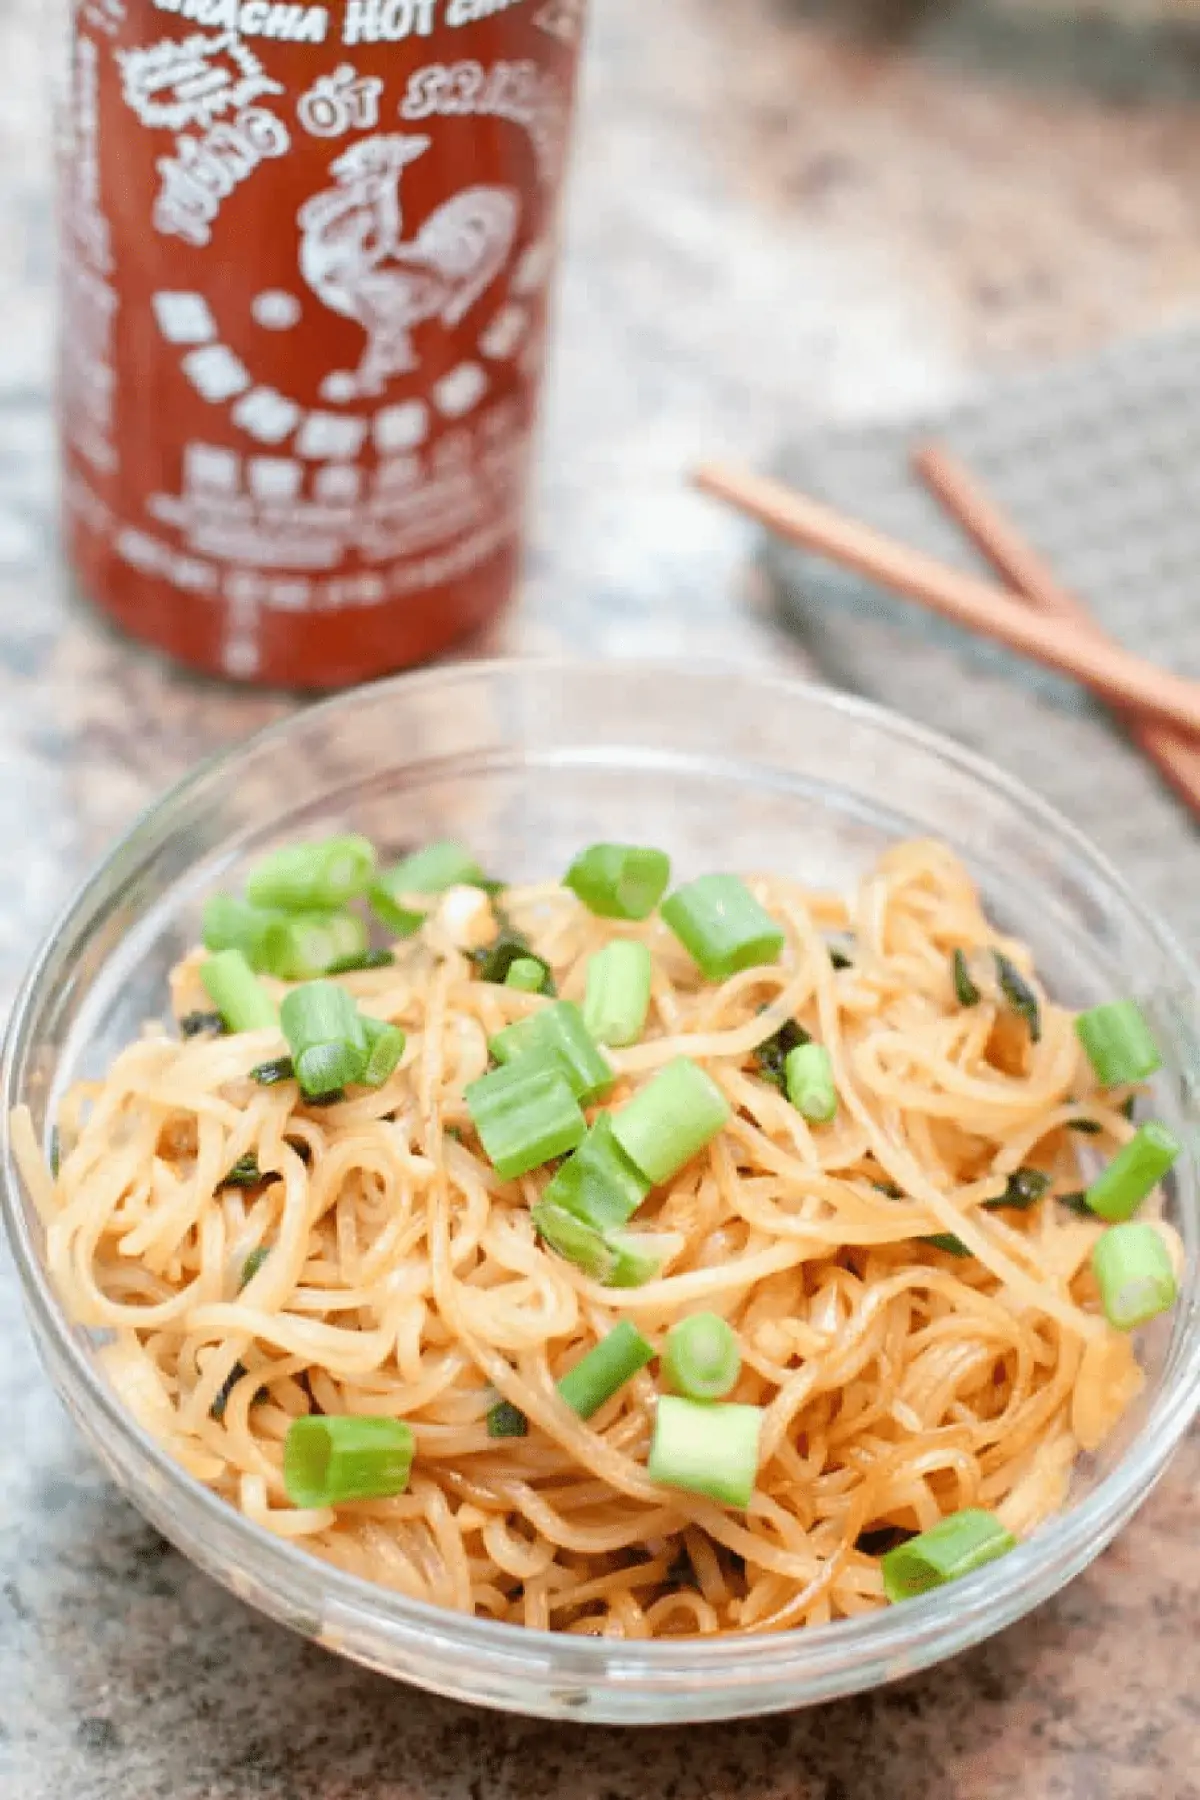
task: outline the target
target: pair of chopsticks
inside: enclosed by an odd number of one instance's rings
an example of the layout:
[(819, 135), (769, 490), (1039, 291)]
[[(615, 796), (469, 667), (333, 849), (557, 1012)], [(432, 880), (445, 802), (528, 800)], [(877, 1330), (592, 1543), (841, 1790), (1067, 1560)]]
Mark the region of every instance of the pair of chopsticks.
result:
[(1009, 586), (1005, 590), (901, 543), (774, 480), (713, 463), (696, 470), (695, 484), (793, 543), (842, 564), (953, 621), (1076, 680), (1113, 706), (1126, 722), (1132, 736), (1177, 793), (1200, 815), (1200, 684), (1163, 669), (1111, 640), (1090, 616), (1083, 602), (1059, 584), (1053, 572), (964, 468), (944, 448), (928, 444), (914, 455), (915, 470)]

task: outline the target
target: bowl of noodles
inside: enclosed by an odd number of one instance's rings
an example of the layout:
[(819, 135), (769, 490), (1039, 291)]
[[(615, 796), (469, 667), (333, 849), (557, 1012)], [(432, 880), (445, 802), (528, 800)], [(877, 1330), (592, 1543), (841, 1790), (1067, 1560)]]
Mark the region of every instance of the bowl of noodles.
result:
[(949, 743), (860, 701), (763, 676), (666, 664), (469, 664), (396, 680), (307, 709), (201, 768), (144, 816), (80, 891), (46, 941), (18, 998), (3, 1054), (3, 1202), (33, 1330), (49, 1376), (114, 1481), (178, 1548), (252, 1605), (346, 1657), (442, 1694), (528, 1714), (636, 1724), (736, 1716), (818, 1702), (918, 1671), (1016, 1620), (1082, 1570), (1137, 1510), (1186, 1428), (1200, 1392), (1194, 968), (1112, 867), (1036, 797)]

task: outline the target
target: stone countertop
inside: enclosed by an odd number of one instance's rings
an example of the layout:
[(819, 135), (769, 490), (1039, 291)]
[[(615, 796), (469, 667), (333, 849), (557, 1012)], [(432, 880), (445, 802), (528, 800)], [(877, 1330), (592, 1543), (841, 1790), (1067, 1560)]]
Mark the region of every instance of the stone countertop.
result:
[[(998, 5), (841, 0), (837, 8), (782, 0), (605, 0), (595, 8), (529, 575), (521, 604), (474, 649), (690, 652), (803, 670), (803, 660), (758, 602), (744, 528), (686, 492), (680, 474), (697, 454), (725, 451), (763, 462), (794, 422), (892, 412), (954, 396), (976, 376), (1099, 343), (1175, 314), (1200, 295), (1200, 44), (1182, 32), (1159, 39)], [(938, 1672), (808, 1714), (706, 1730), (635, 1733), (549, 1726), (470, 1712), (359, 1672), (266, 1623), (182, 1561), (123, 1502), (85, 1457), (34, 1360), (7, 1264), (0, 1271), (0, 1384), (6, 1451), (0, 1494), (0, 1797), (10, 1800), (553, 1800), (785, 1800), (1188, 1800), (1200, 1796), (1192, 1635), (1200, 1599), (1199, 1455), (1193, 1439), (1135, 1523), (1089, 1573), (1032, 1618)], [(44, 63), (52, 34), (29, 0), (0, 0), (0, 810), (0, 1001), (68, 887), (145, 800), (198, 757), (282, 713), (290, 702), (191, 680), (111, 635), (67, 596), (55, 559), (48, 378), (52, 256)]]

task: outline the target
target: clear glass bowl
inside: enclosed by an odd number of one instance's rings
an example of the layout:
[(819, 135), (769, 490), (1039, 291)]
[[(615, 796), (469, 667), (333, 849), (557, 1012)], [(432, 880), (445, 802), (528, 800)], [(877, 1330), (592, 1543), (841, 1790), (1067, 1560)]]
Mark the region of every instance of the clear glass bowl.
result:
[(351, 1578), (258, 1529), (181, 1472), (136, 1426), (101, 1379), (90, 1335), (67, 1322), (45, 1278), (39, 1224), (13, 1165), (6, 1121), (13, 1102), (27, 1101), (43, 1134), (63, 1088), (100, 1067), (164, 1005), (168, 969), (193, 941), (204, 893), (238, 882), (244, 863), (275, 843), (331, 829), (361, 829), (392, 852), (437, 834), (466, 838), (487, 866), (519, 879), (557, 874), (581, 844), (605, 837), (663, 844), (684, 876), (714, 867), (778, 867), (819, 885), (851, 884), (889, 842), (908, 835), (940, 835), (967, 860), (998, 923), (1028, 940), (1054, 993), (1075, 1006), (1134, 991), (1154, 1016), (1166, 1062), (1155, 1104), (1189, 1140), (1197, 1117), (1196, 970), (1107, 862), (1060, 817), (998, 772), (916, 726), (834, 693), (749, 674), (657, 664), (542, 663), (458, 665), (345, 695), (301, 713), (200, 769), (146, 814), (86, 884), (52, 931), (19, 995), (4, 1050), (0, 1125), (4, 1210), (37, 1343), (52, 1380), (113, 1479), (179, 1549), (252, 1605), (334, 1650), (393, 1676), (459, 1699), (530, 1714), (630, 1723), (707, 1720), (789, 1708), (858, 1691), (924, 1668), (1010, 1624), (1086, 1567), (1146, 1497), (1188, 1424), (1200, 1392), (1197, 1184), (1190, 1155), (1173, 1181), (1169, 1207), (1188, 1244), (1188, 1270), (1178, 1310), (1146, 1335), (1147, 1390), (1114, 1443), (1079, 1468), (1071, 1506), (1008, 1558), (937, 1594), (848, 1623), (757, 1639), (642, 1644), (535, 1633), (432, 1609)]

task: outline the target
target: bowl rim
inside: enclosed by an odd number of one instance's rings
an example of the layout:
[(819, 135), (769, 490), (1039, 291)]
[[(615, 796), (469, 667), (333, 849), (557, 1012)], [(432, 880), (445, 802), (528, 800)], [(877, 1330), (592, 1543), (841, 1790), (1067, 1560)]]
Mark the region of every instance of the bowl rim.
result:
[[(42, 1363), (50, 1349), (73, 1392), (71, 1409), (88, 1436), (112, 1435), (128, 1456), (154, 1472), (161, 1492), (176, 1490), (203, 1525), (242, 1544), (264, 1580), (281, 1592), (308, 1593), (343, 1619), (367, 1619), (401, 1636), (446, 1643), (500, 1672), (525, 1665), (568, 1664), (571, 1679), (602, 1689), (635, 1684), (663, 1698), (687, 1683), (698, 1698), (713, 1686), (812, 1681), (822, 1697), (915, 1671), (1014, 1622), (1087, 1566), (1149, 1493), (1200, 1406), (1200, 1308), (1194, 1299), (1176, 1333), (1184, 1353), (1152, 1402), (1136, 1441), (1089, 1495), (1045, 1524), (1006, 1558), (954, 1583), (952, 1606), (938, 1593), (848, 1619), (783, 1633), (700, 1639), (629, 1641), (568, 1635), (459, 1614), (351, 1575), (260, 1527), (181, 1468), (134, 1420), (82, 1350), (50, 1286), (19, 1198), (24, 1190), (13, 1156), (9, 1120), (31, 1023), (58, 940), (78, 936), (117, 861), (134, 849), (148, 850), (170, 837), (176, 812), (209, 783), (227, 778), (240, 761), (288, 740), (294, 731), (364, 700), (486, 679), (575, 677), (602, 669), (683, 682), (720, 679), (806, 702), (874, 727), (939, 759), (1010, 801), (1071, 845), (1153, 938), (1194, 1002), (1200, 997), (1200, 973), (1170, 929), (1143, 905), (1105, 854), (1048, 802), (987, 759), (929, 728), (868, 700), (789, 675), (699, 658), (558, 656), (464, 659), (397, 675), (308, 704), (206, 757), (149, 804), (91, 868), (53, 919), (18, 986), (0, 1049), (0, 1207)], [(865, 1661), (885, 1670), (856, 1683), (852, 1677)], [(239, 1584), (210, 1562), (206, 1566), (237, 1593)], [(195, 1561), (196, 1550), (183, 1541), (179, 1547)]]

